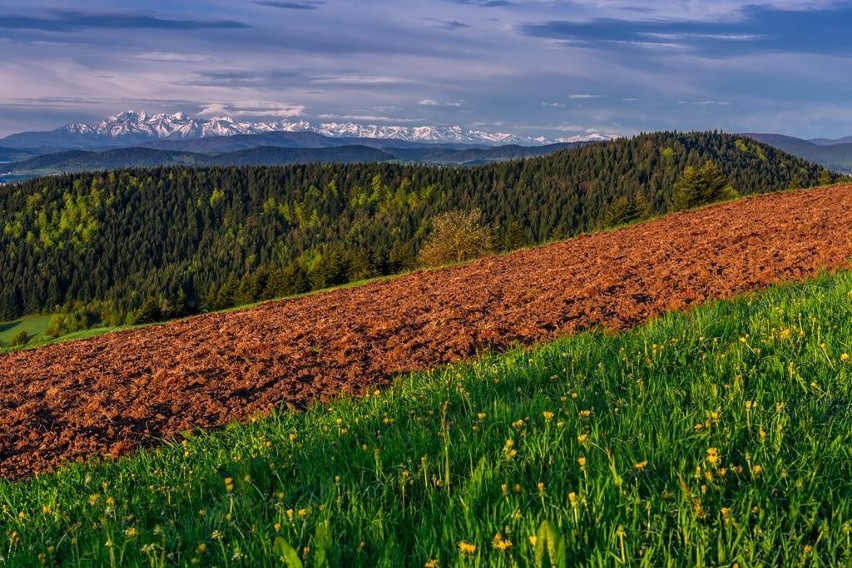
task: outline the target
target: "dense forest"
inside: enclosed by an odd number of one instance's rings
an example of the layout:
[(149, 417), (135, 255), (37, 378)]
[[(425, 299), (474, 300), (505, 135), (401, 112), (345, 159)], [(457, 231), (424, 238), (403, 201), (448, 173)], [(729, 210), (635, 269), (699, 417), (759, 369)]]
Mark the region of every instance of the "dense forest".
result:
[(670, 211), (677, 181), (712, 161), (732, 188), (742, 195), (831, 182), (837, 175), (752, 140), (716, 132), (651, 134), (559, 152), (543, 157), (468, 168), (452, 168), (387, 164), (296, 165), (277, 167), (177, 167), (74, 174), (37, 179), (0, 188), (0, 321), (35, 312), (74, 312), (75, 326), (150, 321), (316, 289), (411, 268), (437, 214), (451, 210), (481, 211), (499, 249), (509, 250)]

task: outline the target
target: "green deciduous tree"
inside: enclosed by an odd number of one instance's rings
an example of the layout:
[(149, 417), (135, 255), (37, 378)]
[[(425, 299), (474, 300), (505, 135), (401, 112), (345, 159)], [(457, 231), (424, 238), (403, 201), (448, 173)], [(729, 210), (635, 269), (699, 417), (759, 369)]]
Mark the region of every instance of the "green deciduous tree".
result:
[(494, 246), (491, 227), (483, 222), (481, 210), (475, 209), (468, 212), (457, 210), (444, 213), (435, 217), (432, 223), (432, 231), (421, 249), (418, 259), (421, 266), (435, 266), (455, 262), (460, 262), (484, 256), (493, 250)]

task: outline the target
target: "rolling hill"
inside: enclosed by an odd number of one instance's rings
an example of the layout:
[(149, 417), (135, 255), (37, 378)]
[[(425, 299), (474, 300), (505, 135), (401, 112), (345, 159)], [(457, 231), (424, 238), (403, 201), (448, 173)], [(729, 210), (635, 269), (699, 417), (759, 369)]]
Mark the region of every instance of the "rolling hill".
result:
[(832, 140), (808, 141), (793, 137), (776, 134), (768, 134), (750, 133), (744, 135), (770, 145), (788, 153), (819, 164), (830, 169), (847, 174), (852, 173), (852, 140), (846, 139)]
[[(271, 166), (292, 164), (392, 162), (443, 165), (478, 165), (521, 158), (542, 156), (552, 152), (579, 146), (584, 143), (569, 143), (530, 147), (514, 145), (481, 148), (459, 145), (439, 145), (394, 141), (363, 139), (334, 139), (311, 133), (271, 133), (265, 134), (196, 139), (176, 141), (166, 140), (146, 146), (95, 151), (87, 150), (72, 150), (52, 152), (10, 163), (0, 165), (0, 181), (20, 180), (56, 174), (144, 167), (190, 166), (195, 167), (226, 166)], [(9, 156), (20, 156), (21, 152), (11, 151)]]
[(301, 408), (314, 400), (338, 393), (369, 391), (398, 374), (469, 358), (486, 349), (498, 351), (596, 327), (624, 330), (656, 315), (793, 279), (802, 280), (824, 270), (851, 269), (852, 185), (756, 197), (672, 215), (656, 221), (491, 258), (460, 267), (420, 272), (386, 281), (261, 305), (244, 311), (203, 315), (163, 325), (113, 333), (90, 339), (0, 355), (0, 409), (1, 475), (17, 476), (93, 453), (117, 455), (191, 428), (217, 426), (286, 404)]
[[(742, 194), (770, 192), (798, 185), (811, 186), (833, 180), (832, 173), (766, 146), (720, 133), (659, 133), (553, 153), (543, 157), (462, 169), (391, 164), (326, 164), (279, 167), (179, 167), (76, 174), (42, 178), (0, 190), (0, 271), (7, 275), (0, 283), (0, 320), (57, 308), (77, 309), (87, 305), (106, 323), (131, 322), (146, 301), (158, 313), (177, 315), (316, 289), (411, 268), (435, 215), (450, 210), (480, 209), (491, 226), (498, 249), (507, 250), (666, 212), (670, 208), (675, 185), (686, 169), (715, 160), (724, 176)], [(272, 149), (273, 159), (294, 150)]]

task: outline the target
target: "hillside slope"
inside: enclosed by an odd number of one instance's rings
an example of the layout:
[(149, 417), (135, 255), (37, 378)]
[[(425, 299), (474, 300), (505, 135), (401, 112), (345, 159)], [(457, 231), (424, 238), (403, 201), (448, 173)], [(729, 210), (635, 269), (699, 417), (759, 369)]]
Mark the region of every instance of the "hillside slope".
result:
[[(56, 306), (100, 301), (104, 319), (112, 324), (122, 323), (146, 302), (167, 307), (173, 315), (226, 307), (398, 272), (411, 267), (436, 215), (452, 209), (480, 209), (492, 227), (499, 249), (510, 250), (669, 211), (675, 184), (687, 168), (715, 160), (726, 177), (743, 195), (832, 182), (833, 174), (767, 146), (719, 133), (659, 133), (553, 153), (544, 157), (471, 168), (446, 168), (384, 164), (325, 165), (194, 169), (185, 167), (80, 174), (38, 179), (0, 190), (0, 274), (0, 321), (31, 313), (55, 310)], [(276, 155), (300, 150), (271, 149)], [(382, 151), (361, 149), (372, 156)]]
[(852, 141), (845, 139), (834, 141), (826, 141), (822, 144), (793, 137), (775, 134), (768, 134), (750, 133), (744, 135), (753, 139), (777, 148), (785, 152), (816, 163), (830, 169), (848, 174), (852, 172)]
[(116, 456), (196, 427), (213, 427), (283, 405), (303, 407), (314, 400), (343, 392), (362, 392), (388, 382), (395, 374), (468, 358), (486, 349), (501, 350), (516, 344), (529, 344), (597, 326), (621, 330), (665, 312), (759, 288), (775, 282), (807, 278), (823, 270), (849, 268), (852, 255), (852, 186), (846, 185), (814, 190), (783, 193), (722, 204), (619, 230), (482, 260), (466, 266), (417, 273), (383, 282), (266, 304), (245, 311), (205, 315), (167, 324), (0, 356), (0, 476), (18, 477), (53, 466), (65, 460), (97, 454)]

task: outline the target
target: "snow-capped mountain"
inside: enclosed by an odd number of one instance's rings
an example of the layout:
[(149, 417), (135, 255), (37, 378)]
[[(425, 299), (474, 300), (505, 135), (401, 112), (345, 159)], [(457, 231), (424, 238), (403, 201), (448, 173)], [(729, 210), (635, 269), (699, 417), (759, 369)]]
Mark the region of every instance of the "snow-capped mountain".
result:
[(210, 118), (192, 117), (182, 112), (171, 114), (149, 114), (145, 112), (126, 111), (96, 123), (72, 123), (64, 126), (58, 130), (71, 134), (83, 134), (103, 136), (113, 138), (142, 135), (154, 139), (187, 139), (220, 136), (255, 134), (277, 131), (311, 130), (310, 124), (304, 121), (296, 122), (283, 121), (279, 122), (241, 123), (228, 116), (215, 116)]
[(181, 112), (173, 114), (151, 114), (144, 112), (126, 111), (96, 123), (71, 123), (54, 132), (66, 138), (72, 138), (82, 136), (112, 139), (113, 143), (124, 141), (136, 143), (148, 140), (177, 140), (224, 136), (257, 134), (273, 132), (312, 132), (335, 138), (357, 138), (390, 139), (412, 142), (495, 145), (515, 144), (533, 146), (562, 142), (573, 142), (607, 140), (616, 137), (598, 133), (555, 140), (542, 137), (523, 137), (506, 133), (491, 133), (478, 130), (466, 130), (459, 126), (429, 126), (367, 125), (348, 122), (327, 122), (315, 124), (302, 120), (298, 121), (240, 122), (228, 116), (194, 117)]

